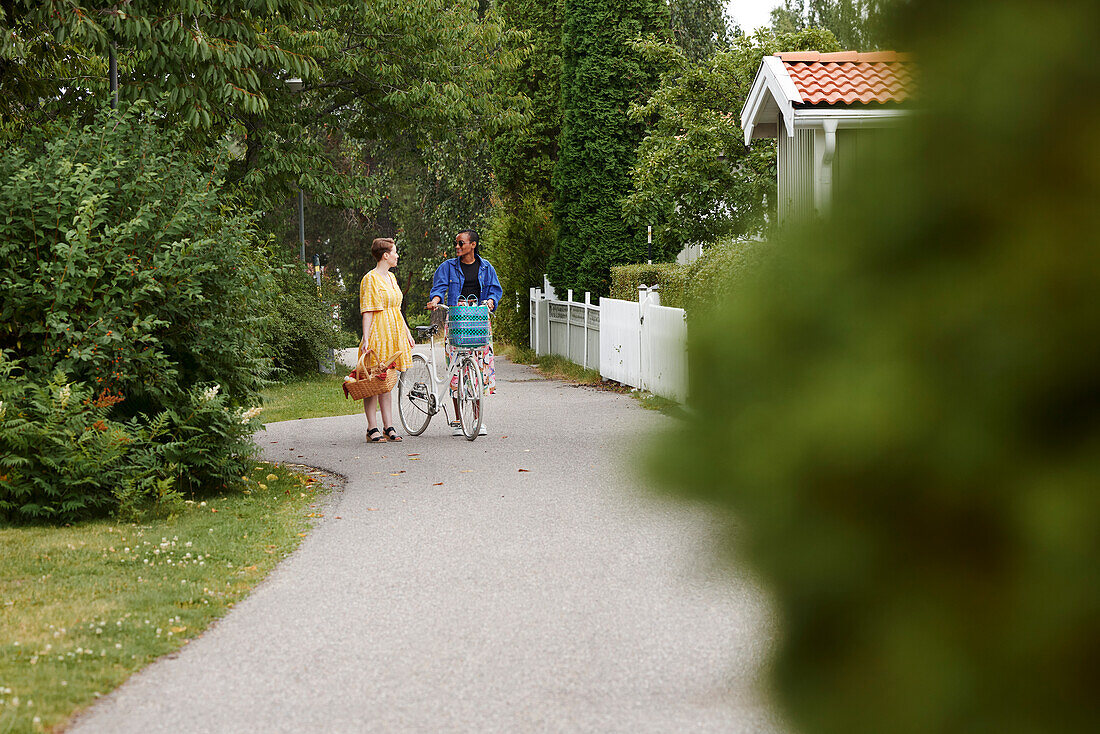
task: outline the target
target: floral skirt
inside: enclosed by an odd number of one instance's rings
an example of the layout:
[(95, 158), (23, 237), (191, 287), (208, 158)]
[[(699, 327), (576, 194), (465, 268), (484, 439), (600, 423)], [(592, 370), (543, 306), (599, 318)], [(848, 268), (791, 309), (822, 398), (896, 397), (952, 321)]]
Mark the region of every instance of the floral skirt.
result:
[[(490, 394), (494, 394), (496, 385), (492, 341), (487, 346), (472, 349), (471, 352), (478, 360), (482, 370), (484, 388)], [(456, 357), (459, 348), (453, 346), (448, 342), (446, 346), (446, 362), (448, 370)], [(456, 396), (458, 387), (458, 375), (451, 377), (450, 386), (452, 396)]]

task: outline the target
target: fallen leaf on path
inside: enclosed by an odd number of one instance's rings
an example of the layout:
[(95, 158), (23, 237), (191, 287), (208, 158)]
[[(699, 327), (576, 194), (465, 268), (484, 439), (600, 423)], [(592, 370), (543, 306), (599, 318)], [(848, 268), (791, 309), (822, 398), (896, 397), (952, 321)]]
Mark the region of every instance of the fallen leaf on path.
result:
[(435, 483), (431, 486), (442, 486), (443, 484), (443, 482), (437, 482), (439, 483)]
[(399, 474), (406, 473), (405, 470), (400, 470), (400, 471), (393, 473), (390, 474), (390, 476), (398, 476)]
[(410, 457), (409, 460), (411, 461), (415, 461), (420, 459), (416, 457), (415, 457)]
[(412, 457), (420, 456), (420, 454), (418, 453), (409, 453), (411, 454), (407, 454), (407, 456)]
[(379, 509), (377, 508), (367, 508), (368, 511), (376, 511)]
[(521, 469), (518, 469), (518, 472), (531, 472), (529, 471), (531, 470), (519, 468)]
[(342, 519), (342, 517), (340, 516), (335, 516), (334, 519)]
[(459, 473), (471, 473), (474, 471), (472, 470), (463, 470)]

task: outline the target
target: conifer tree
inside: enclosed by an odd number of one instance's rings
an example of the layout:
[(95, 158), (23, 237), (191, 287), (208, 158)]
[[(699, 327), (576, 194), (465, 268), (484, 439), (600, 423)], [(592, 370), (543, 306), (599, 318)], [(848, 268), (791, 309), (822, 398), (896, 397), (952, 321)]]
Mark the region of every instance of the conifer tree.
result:
[(655, 0), (565, 0), (563, 23), (561, 92), (562, 104), (562, 126), (559, 155), (553, 178), (556, 195), (554, 211), (559, 230), (557, 247), (549, 267), (553, 285), (606, 296), (610, 283), (610, 265), (645, 260), (645, 235), (624, 223), (620, 201), (632, 189), (629, 175), (643, 131), (642, 124), (629, 120), (630, 103), (645, 100), (656, 86), (658, 74), (652, 63), (645, 61), (632, 42), (646, 35), (666, 34), (669, 23), (667, 4)]

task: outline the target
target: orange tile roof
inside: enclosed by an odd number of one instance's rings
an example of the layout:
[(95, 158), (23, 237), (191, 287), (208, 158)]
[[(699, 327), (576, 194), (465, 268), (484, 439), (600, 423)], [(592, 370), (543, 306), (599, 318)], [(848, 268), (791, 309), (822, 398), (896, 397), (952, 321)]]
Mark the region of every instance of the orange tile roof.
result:
[(894, 52), (877, 52), (863, 53), (853, 52), (821, 53), (812, 52), (787, 52), (776, 54), (782, 61), (804, 104), (872, 104), (895, 103), (904, 101), (909, 97), (912, 80), (912, 66), (907, 55)]

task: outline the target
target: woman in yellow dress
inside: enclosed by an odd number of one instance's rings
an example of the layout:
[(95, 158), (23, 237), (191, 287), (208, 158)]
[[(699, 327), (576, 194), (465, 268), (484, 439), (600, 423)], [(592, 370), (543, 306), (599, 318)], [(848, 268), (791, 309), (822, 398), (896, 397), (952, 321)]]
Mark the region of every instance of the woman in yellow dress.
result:
[[(405, 371), (410, 365), (414, 340), (401, 312), (402, 295), (395, 276), (389, 271), (398, 263), (398, 253), (394, 239), (378, 238), (373, 240), (371, 252), (378, 264), (364, 276), (360, 285), (360, 301), (363, 335), (360, 352), (368, 348), (374, 352), (374, 364), (381, 360), (393, 360), (398, 371)], [(393, 425), (391, 391), (364, 399), (364, 411), (368, 426), (366, 438), (368, 442), (402, 441)], [(378, 428), (376, 414), (380, 410), (382, 418), (382, 431)]]

